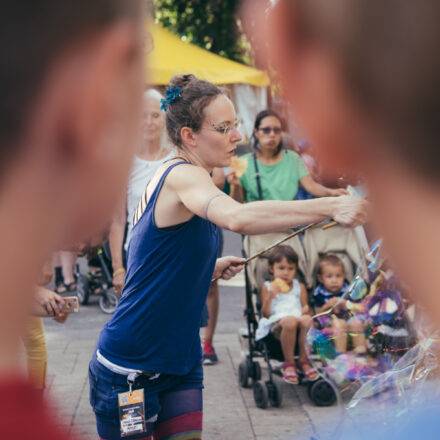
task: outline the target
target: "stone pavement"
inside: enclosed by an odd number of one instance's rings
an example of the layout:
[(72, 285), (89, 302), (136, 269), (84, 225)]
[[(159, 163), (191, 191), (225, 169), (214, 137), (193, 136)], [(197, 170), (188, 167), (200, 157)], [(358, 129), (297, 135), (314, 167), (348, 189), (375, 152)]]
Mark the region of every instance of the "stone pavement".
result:
[[(215, 342), (215, 347), (220, 360), (217, 365), (205, 367), (204, 416), (204, 440), (225, 439), (249, 440), (254, 439), (293, 439), (326, 438), (334, 429), (340, 418), (340, 409), (336, 406), (325, 408), (315, 407), (308, 397), (306, 387), (289, 385), (276, 376), (283, 388), (283, 404), (281, 408), (269, 408), (265, 410), (256, 408), (253, 398), (252, 389), (243, 389), (239, 387), (237, 377), (238, 364), (242, 361), (237, 333), (240, 327), (246, 327), (243, 317), (244, 292), (242, 279), (237, 279), (232, 283), (226, 283), (220, 287), (220, 313)], [(109, 317), (100, 311), (96, 297), (92, 296), (90, 304), (81, 308), (81, 312), (70, 317), (64, 326), (47, 319), (45, 325), (49, 353), (48, 368), (48, 390), (53, 400), (52, 404), (58, 409), (61, 416), (60, 423), (67, 425), (85, 439), (97, 439), (94, 417), (88, 401), (88, 363), (92, 355), (100, 330)], [(240, 255), (240, 238), (234, 234), (227, 233), (224, 255)], [(267, 379), (267, 371), (263, 367), (262, 379)]]

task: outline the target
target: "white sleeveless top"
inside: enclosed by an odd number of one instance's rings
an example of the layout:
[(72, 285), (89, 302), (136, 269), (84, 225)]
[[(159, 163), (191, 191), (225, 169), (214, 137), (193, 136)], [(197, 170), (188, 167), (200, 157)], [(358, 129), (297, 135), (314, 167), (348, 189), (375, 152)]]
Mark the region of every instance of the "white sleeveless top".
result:
[(127, 249), (131, 235), (131, 231), (133, 226), (133, 219), (135, 211), (142, 196), (148, 184), (154, 175), (157, 169), (166, 161), (170, 159), (174, 156), (174, 151), (170, 151), (168, 155), (159, 160), (153, 161), (148, 161), (135, 156), (132, 166), (128, 182), (127, 193), (127, 221), (128, 225), (127, 236), (125, 244), (125, 249)]
[[(301, 288), (298, 280), (294, 279), (292, 289), (286, 293), (280, 293), (272, 300), (271, 309), (271, 314), (269, 318), (261, 317), (256, 333), (256, 340), (260, 340), (269, 334), (271, 327), (282, 318), (289, 316), (293, 316), (299, 318), (301, 315), (302, 310), (301, 299)], [(270, 282), (266, 281), (264, 285), (270, 292)]]

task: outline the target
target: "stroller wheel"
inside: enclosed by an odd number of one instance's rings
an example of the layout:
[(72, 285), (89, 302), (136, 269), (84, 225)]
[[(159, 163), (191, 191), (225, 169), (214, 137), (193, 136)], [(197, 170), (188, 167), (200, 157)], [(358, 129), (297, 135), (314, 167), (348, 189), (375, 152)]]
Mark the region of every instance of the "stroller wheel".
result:
[(77, 279), (77, 296), (80, 303), (80, 304), (85, 305), (88, 303), (89, 299), (90, 292), (89, 291), (89, 281), (86, 275), (80, 274)]
[(99, 299), (99, 305), (102, 311), (107, 314), (111, 314), (114, 312), (117, 305), (119, 301), (119, 296), (112, 290), (108, 290), (103, 292)]
[(333, 405), (336, 401), (336, 395), (335, 391), (331, 385), (325, 380), (321, 378), (309, 384), (308, 393), (311, 400), (318, 406), (329, 406)]
[(261, 379), (261, 367), (259, 363), (260, 362), (254, 361), (252, 363), (252, 374), (251, 376), (255, 382)]
[(265, 382), (260, 380), (261, 381), (256, 381), (253, 385), (253, 390), (254, 400), (257, 407), (263, 409), (267, 408), (269, 400), (269, 395), (267, 386)]
[(283, 397), (282, 393), (282, 389), (279, 383), (275, 381), (271, 380), (273, 381), (267, 383), (267, 385), (269, 397), (270, 402), (272, 406), (277, 408), (281, 406), (282, 404)]
[(238, 375), (239, 383), (241, 387), (245, 388), (249, 387), (249, 378), (248, 363), (247, 361), (243, 361), (239, 364)]

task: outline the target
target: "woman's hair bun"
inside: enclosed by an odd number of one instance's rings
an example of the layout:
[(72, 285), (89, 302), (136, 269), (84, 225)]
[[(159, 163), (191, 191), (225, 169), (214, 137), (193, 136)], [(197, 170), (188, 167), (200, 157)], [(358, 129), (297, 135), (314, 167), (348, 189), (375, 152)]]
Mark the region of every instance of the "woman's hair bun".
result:
[(171, 79), (170, 83), (170, 87), (178, 87), (182, 90), (196, 78), (193, 74), (185, 74), (183, 75), (176, 75)]

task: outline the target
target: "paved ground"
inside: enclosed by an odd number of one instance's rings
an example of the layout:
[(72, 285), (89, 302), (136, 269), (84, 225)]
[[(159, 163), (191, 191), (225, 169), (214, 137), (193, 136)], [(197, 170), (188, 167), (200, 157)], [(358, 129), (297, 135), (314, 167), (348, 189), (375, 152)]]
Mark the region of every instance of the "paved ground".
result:
[[(238, 328), (246, 326), (243, 317), (244, 291), (241, 280), (237, 279), (234, 283), (221, 287), (220, 296), (221, 307), (215, 345), (220, 361), (217, 365), (205, 368), (204, 415), (204, 439), (210, 440), (221, 439), (237, 439), (242, 440), (261, 439), (294, 439), (327, 438), (334, 429), (340, 417), (339, 407), (323, 408), (315, 407), (307, 397), (306, 387), (287, 385), (278, 378), (283, 389), (284, 398), (282, 408), (270, 408), (262, 410), (255, 407), (252, 390), (240, 388), (237, 381), (237, 368), (241, 360), (240, 345), (238, 339)], [(60, 422), (68, 425), (86, 439), (97, 439), (93, 413), (88, 402), (88, 363), (92, 355), (100, 330), (109, 317), (100, 311), (96, 297), (92, 298), (90, 305), (82, 307), (80, 314), (71, 316), (65, 325), (60, 325), (50, 320), (46, 320), (46, 331), (49, 353), (48, 376), (48, 389), (53, 398), (53, 405), (58, 408), (62, 418)], [(227, 233), (224, 254), (232, 254), (239, 255), (240, 241), (238, 235)], [(268, 376), (263, 368), (263, 379)]]

